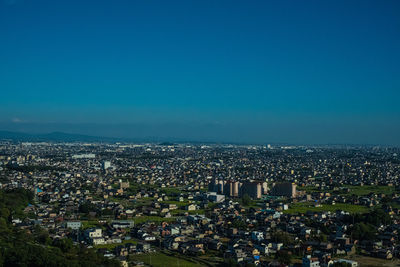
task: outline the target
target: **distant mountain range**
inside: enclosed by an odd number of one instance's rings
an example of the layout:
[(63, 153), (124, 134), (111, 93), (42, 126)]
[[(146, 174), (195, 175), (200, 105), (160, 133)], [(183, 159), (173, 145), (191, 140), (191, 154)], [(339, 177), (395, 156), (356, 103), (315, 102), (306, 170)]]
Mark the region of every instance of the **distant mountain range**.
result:
[(106, 142), (104, 143), (123, 142), (142, 143), (146, 142), (155, 143), (159, 143), (162, 145), (171, 145), (175, 143), (215, 143), (211, 142), (189, 141), (184, 140), (169, 138), (151, 137), (141, 138), (120, 138), (114, 137), (94, 136), (79, 134), (74, 134), (62, 132), (55, 132), (39, 134), (26, 133), (22, 132), (6, 131), (0, 131), (0, 140), (9, 140), (23, 142)]
[(120, 138), (100, 137), (96, 136), (92, 136), (77, 134), (72, 134), (61, 132), (55, 132), (43, 134), (31, 134), (20, 132), (4, 131), (0, 131), (0, 140), (24, 141), (28, 142), (30, 141), (39, 142), (37, 141), (68, 142), (110, 142), (127, 141)]

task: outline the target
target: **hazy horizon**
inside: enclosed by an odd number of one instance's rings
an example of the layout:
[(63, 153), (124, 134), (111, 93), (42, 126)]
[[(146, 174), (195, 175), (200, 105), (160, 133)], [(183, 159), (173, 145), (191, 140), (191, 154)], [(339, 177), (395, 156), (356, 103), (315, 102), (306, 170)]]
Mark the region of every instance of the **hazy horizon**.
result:
[[(271, 130), (267, 129), (262, 126), (247, 125), (246, 127), (241, 127), (236, 125), (220, 124), (187, 124), (167, 123), (159, 125), (139, 123), (133, 124), (119, 124), (71, 123), (67, 124), (53, 123), (0, 123), (0, 130), (7, 131), (31, 134), (47, 134), (57, 132), (72, 134), (78, 134), (97, 137), (118, 138), (129, 140), (160, 141), (166, 141), (177, 142), (182, 141), (226, 143), (259, 144), (274, 144), (278, 143), (282, 144), (305, 145), (327, 145), (331, 144), (354, 145), (372, 145), (399, 146), (396, 134), (391, 135), (383, 142), (380, 140), (372, 140), (367, 136), (360, 136), (359, 133), (347, 131), (345, 133), (336, 131), (338, 138), (321, 138), (329, 133), (332, 134), (333, 128), (321, 128), (316, 132), (303, 127), (290, 129), (283, 125), (276, 126)], [(279, 132), (286, 132), (285, 137), (280, 136)], [(347, 135), (347, 139), (342, 138)]]

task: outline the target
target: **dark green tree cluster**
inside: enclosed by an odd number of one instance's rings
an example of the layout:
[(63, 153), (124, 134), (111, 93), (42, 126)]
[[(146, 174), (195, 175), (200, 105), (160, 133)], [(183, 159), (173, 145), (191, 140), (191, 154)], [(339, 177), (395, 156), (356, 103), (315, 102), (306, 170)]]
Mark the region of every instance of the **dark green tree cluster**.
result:
[(292, 256), (289, 252), (284, 250), (279, 250), (275, 255), (275, 259), (279, 262), (288, 265), (290, 265), (292, 261)]
[(238, 218), (234, 220), (231, 225), (232, 228), (236, 228), (242, 230), (243, 230), (247, 229), (247, 224), (243, 219), (239, 218)]
[(376, 228), (372, 225), (367, 223), (361, 223), (363, 222), (359, 223), (356, 223), (353, 228), (351, 232), (351, 235), (353, 239), (366, 240), (374, 240), (376, 237), (376, 232), (377, 232)]
[(33, 196), (32, 192), (22, 189), (18, 189), (10, 191), (0, 191), (0, 266), (97, 266), (120, 266), (118, 261), (105, 258), (102, 254), (97, 254), (94, 250), (76, 246), (73, 244), (72, 240), (67, 238), (51, 240), (47, 231), (38, 226), (33, 227), (30, 231), (13, 226), (11, 222), (16, 216), (23, 219), (24, 215), (23, 211), (27, 205), (33, 201)]
[(348, 223), (354, 223), (353, 227), (349, 229), (348, 233), (351, 237), (355, 239), (366, 240), (371, 240), (371, 241), (376, 239), (377, 229), (380, 225), (386, 225), (392, 223), (392, 219), (389, 214), (380, 208), (376, 208), (370, 212), (363, 214), (357, 214), (348, 216), (345, 220)]
[(252, 200), (248, 194), (244, 194), (241, 199), (242, 203), (244, 206), (248, 206), (253, 204)]
[(285, 245), (290, 245), (294, 243), (294, 239), (289, 233), (282, 231), (276, 231), (271, 234), (271, 240), (272, 240), (277, 243), (282, 243)]

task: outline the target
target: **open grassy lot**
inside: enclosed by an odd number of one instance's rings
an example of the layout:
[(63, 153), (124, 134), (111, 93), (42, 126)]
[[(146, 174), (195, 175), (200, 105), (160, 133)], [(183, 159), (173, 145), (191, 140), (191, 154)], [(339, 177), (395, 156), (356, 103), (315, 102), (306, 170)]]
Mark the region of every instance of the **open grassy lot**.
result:
[(186, 213), (194, 215), (197, 214), (201, 215), (205, 214), (205, 210), (203, 209), (196, 210), (192, 211), (182, 210), (183, 209), (179, 209), (175, 210), (172, 210), (170, 211), (171, 215), (182, 215)]
[(135, 225), (147, 222), (153, 222), (160, 223), (165, 221), (168, 222), (172, 222), (176, 221), (176, 218), (172, 217), (171, 218), (167, 218), (156, 216), (139, 216), (134, 218), (133, 218)]
[[(367, 195), (371, 193), (390, 195), (396, 192), (396, 191), (395, 187), (391, 186), (368, 185), (363, 186), (343, 185), (338, 191), (328, 190), (322, 190), (314, 186), (299, 187), (298, 190), (302, 191), (306, 191), (308, 193), (318, 192), (337, 193), (341, 195), (354, 195), (352, 194), (359, 196)], [(345, 191), (344, 188), (350, 189), (350, 192)]]
[(286, 213), (290, 214), (301, 213), (305, 213), (308, 211), (318, 212), (321, 211), (329, 211), (334, 212), (337, 210), (342, 210), (346, 212), (355, 213), (364, 213), (369, 211), (368, 207), (357, 205), (339, 203), (335, 205), (323, 204), (319, 207), (315, 207), (313, 202), (303, 202), (301, 203), (294, 203), (289, 205), (289, 209), (283, 212)]
[(169, 200), (167, 201), (163, 201), (159, 203), (164, 204), (175, 204), (177, 207), (181, 207), (186, 206), (190, 204), (190, 202), (186, 200), (186, 201), (179, 202), (181, 201), (179, 201)]
[(104, 225), (98, 222), (98, 220), (89, 220), (87, 221), (82, 221), (82, 229), (95, 228), (100, 228), (105, 229)]
[(183, 189), (182, 187), (164, 187), (166, 188), (161, 188), (161, 192), (166, 194), (168, 196), (173, 196), (180, 195), (182, 193)]
[(187, 267), (191, 267), (204, 266), (194, 261), (189, 261), (189, 259), (184, 259), (172, 256), (169, 256), (161, 252), (158, 252), (154, 253), (146, 254), (134, 255), (130, 256), (130, 260), (137, 261), (141, 261), (145, 263), (146, 264), (156, 267), (167, 267), (174, 266)]
[(128, 243), (137, 244), (137, 241), (133, 240), (123, 240), (122, 243), (109, 244), (97, 245), (94, 247), (97, 249), (101, 248), (105, 248), (109, 250), (113, 250), (116, 247), (120, 245), (123, 245)]
[(353, 194), (361, 196), (362, 195), (367, 195), (371, 193), (390, 195), (396, 192), (395, 187), (391, 186), (344, 186), (350, 189), (350, 192), (347, 194)]
[(329, 190), (321, 190), (318, 188), (314, 186), (307, 186), (303, 187), (298, 187), (297, 189), (300, 191), (306, 191), (307, 193), (320, 192), (329, 192), (329, 193), (333, 191)]

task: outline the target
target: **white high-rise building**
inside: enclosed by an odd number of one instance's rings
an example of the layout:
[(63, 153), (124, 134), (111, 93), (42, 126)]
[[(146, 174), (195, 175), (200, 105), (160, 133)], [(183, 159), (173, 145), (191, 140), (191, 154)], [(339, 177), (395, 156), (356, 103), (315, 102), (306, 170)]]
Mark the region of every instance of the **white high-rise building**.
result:
[(109, 161), (104, 161), (102, 165), (104, 171), (105, 170), (106, 170), (111, 167), (111, 162)]

